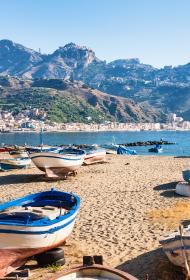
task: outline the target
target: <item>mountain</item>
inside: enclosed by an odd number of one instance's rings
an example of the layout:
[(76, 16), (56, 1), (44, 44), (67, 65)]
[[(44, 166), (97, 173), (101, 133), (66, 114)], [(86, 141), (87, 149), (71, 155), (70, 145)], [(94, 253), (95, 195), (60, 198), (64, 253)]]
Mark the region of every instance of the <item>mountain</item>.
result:
[(26, 72), (32, 67), (37, 64), (43, 61), (43, 56), (39, 53), (34, 51), (19, 44), (13, 42), (9, 40), (1, 40), (0, 43), (0, 73), (4, 75), (21, 76)]
[(92, 122), (101, 123), (105, 121), (134, 122), (149, 122), (158, 121), (163, 118), (163, 114), (148, 107), (144, 108), (136, 104), (132, 100), (125, 98), (112, 96), (92, 88), (79, 81), (73, 81), (61, 79), (36, 79), (32, 80), (13, 77), (0, 76), (0, 109), (12, 111), (14, 115), (23, 110), (35, 108), (44, 110), (47, 114), (47, 119), (52, 121), (61, 122), (85, 122), (83, 123)]
[(113, 96), (127, 98), (126, 103), (132, 100), (142, 109), (143, 107), (143, 112), (151, 110), (153, 112), (152, 119), (161, 119), (157, 116), (163, 116), (162, 121), (166, 120), (166, 115), (171, 112), (175, 112), (186, 120), (190, 120), (190, 111), (187, 104), (190, 104), (190, 63), (176, 67), (166, 66), (160, 69), (154, 67), (140, 62), (138, 58), (124, 59), (119, 59), (108, 63), (97, 58), (93, 50), (84, 46), (79, 46), (73, 43), (69, 43), (62, 47), (60, 47), (51, 54), (45, 55), (8, 40), (0, 40), (0, 75), (9, 75), (18, 77), (24, 79), (60, 79), (81, 81), (90, 87), (109, 94)]

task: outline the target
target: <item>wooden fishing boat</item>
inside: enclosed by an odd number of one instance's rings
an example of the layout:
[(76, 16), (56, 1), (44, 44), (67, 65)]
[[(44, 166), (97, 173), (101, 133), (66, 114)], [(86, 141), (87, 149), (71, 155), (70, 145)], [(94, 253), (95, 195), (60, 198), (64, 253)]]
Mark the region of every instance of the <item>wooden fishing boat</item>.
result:
[(138, 280), (137, 278), (125, 272), (121, 271), (117, 269), (112, 269), (101, 264), (92, 263), (84, 264), (84, 261), (82, 266), (79, 266), (67, 271), (59, 273), (52, 277), (48, 279), (51, 280), (84, 280), (82, 279), (91, 280), (97, 279), (102, 280)]
[(156, 146), (149, 149), (148, 151), (151, 152), (158, 153), (162, 153), (163, 151), (163, 149), (161, 145), (156, 145)]
[(180, 226), (179, 230), (171, 234), (159, 242), (162, 246), (163, 250), (170, 261), (175, 265), (184, 268), (188, 265), (190, 265), (190, 225), (187, 225), (189, 226), (182, 228), (184, 227)]
[(69, 174), (74, 172), (83, 164), (84, 160), (85, 153), (84, 151), (79, 149), (68, 148), (66, 149), (60, 149), (59, 151), (53, 152), (40, 152), (30, 153), (29, 156), (32, 160), (35, 165), (42, 171), (45, 172), (47, 177), (52, 178), (58, 178)]
[(190, 170), (186, 170), (182, 171), (182, 173), (184, 181), (188, 182), (189, 184), (190, 180)]
[(52, 190), (34, 194), (15, 200), (0, 205), (0, 278), (14, 270), (25, 262), (28, 257), (38, 254), (58, 246), (64, 242), (72, 232), (80, 204), (80, 200), (78, 196), (69, 193), (57, 191), (53, 188)]
[(178, 183), (176, 186), (175, 192), (180, 195), (190, 197), (190, 170), (186, 170), (182, 171), (182, 173), (184, 181)]
[(25, 168), (31, 164), (31, 159), (29, 158), (9, 158), (5, 159), (0, 159), (0, 169), (4, 171), (15, 169), (20, 169)]
[(105, 162), (106, 155), (106, 151), (105, 149), (94, 146), (91, 146), (87, 147), (83, 149), (85, 152), (86, 153), (84, 159), (84, 164), (87, 165), (95, 163)]
[(129, 274), (118, 270), (117, 269), (113, 269), (100, 265), (93, 265), (91, 266), (83, 266), (72, 269), (62, 273), (59, 273), (58, 275), (51, 278), (48, 280), (82, 280), (84, 279), (89, 280), (93, 280), (97, 279), (102, 280), (136, 280), (138, 279)]
[(10, 148), (5, 146), (1, 146), (3, 147), (0, 147), (0, 153), (9, 152), (10, 150)]
[(176, 186), (175, 192), (180, 195), (190, 197), (190, 183), (186, 182), (179, 182)]
[(28, 158), (28, 153), (26, 151), (22, 150), (13, 150), (9, 151), (9, 154), (14, 158)]
[(117, 154), (117, 149), (119, 146), (120, 145), (112, 144), (105, 144), (100, 146), (106, 150), (106, 154)]

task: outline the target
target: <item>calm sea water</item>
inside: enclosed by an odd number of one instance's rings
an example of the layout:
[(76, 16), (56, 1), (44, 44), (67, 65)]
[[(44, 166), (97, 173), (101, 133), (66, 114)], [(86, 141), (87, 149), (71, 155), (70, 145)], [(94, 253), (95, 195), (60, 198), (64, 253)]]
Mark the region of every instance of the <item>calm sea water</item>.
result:
[[(44, 132), (43, 139), (44, 144), (50, 145), (73, 144), (109, 144), (114, 142), (117, 143), (123, 143), (141, 141), (158, 140), (162, 139), (177, 143), (174, 145), (164, 145), (163, 155), (190, 156), (190, 131), (138, 131), (130, 132), (127, 131), (123, 132), (76, 132), (71, 133), (63, 132)], [(40, 134), (36, 133), (31, 133), (7, 133), (0, 134), (0, 143), (23, 145), (26, 143), (28, 145), (40, 145)], [(153, 154), (148, 152), (148, 147), (133, 147), (136, 149), (137, 153), (142, 155), (149, 154)]]

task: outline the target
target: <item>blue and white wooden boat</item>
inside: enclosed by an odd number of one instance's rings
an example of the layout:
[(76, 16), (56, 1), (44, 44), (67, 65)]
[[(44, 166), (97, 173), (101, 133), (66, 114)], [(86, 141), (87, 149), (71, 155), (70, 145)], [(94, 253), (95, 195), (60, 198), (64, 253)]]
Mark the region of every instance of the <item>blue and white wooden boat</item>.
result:
[(177, 183), (175, 191), (176, 193), (183, 196), (190, 197), (190, 170), (185, 170), (183, 171), (182, 172), (182, 173), (184, 181), (180, 182)]
[(164, 252), (170, 261), (176, 266), (186, 268), (186, 264), (190, 265), (190, 225), (188, 225), (188, 226), (184, 228), (181, 226), (178, 231), (176, 231), (168, 236), (159, 242), (162, 246)]
[(158, 153), (162, 153), (163, 151), (163, 149), (161, 145), (156, 145), (156, 146), (149, 149), (148, 151), (151, 152)]
[(5, 171), (11, 170), (14, 169), (20, 169), (25, 168), (31, 164), (31, 159), (29, 158), (8, 158), (6, 159), (0, 159), (0, 170)]
[(114, 144), (105, 144), (100, 146), (105, 149), (107, 154), (117, 154), (117, 150), (119, 146), (120, 145)]
[(113, 269), (102, 265), (97, 264), (93, 264), (91, 265), (87, 265), (79, 266), (69, 270), (63, 271), (65, 272), (59, 272), (56, 276), (56, 274), (52, 277), (47, 280), (138, 280), (137, 278), (126, 272), (121, 271), (117, 269)]
[(59, 151), (55, 152), (38, 152), (30, 153), (29, 156), (38, 169), (46, 173), (46, 176), (50, 178), (58, 178), (67, 175), (76, 171), (83, 164), (85, 155), (85, 151), (78, 149), (68, 148), (64, 148), (66, 149), (60, 149)]
[(86, 164), (87, 165), (95, 163), (105, 162), (106, 154), (106, 150), (95, 145), (90, 146), (86, 147), (82, 150), (84, 150), (86, 154), (85, 153), (84, 164)]
[(122, 145), (114, 144), (105, 144), (107, 145), (102, 145), (102, 148), (103, 146), (106, 150), (106, 153), (109, 154), (116, 154), (135, 155), (137, 154), (136, 150), (132, 149), (130, 149)]
[(184, 170), (183, 172), (182, 170), (182, 174), (184, 181), (185, 181), (189, 183), (190, 183), (190, 170)]
[(10, 156), (14, 158), (28, 158), (28, 153), (24, 150), (15, 150), (17, 149), (9, 151)]
[(80, 198), (73, 194), (59, 191), (52, 189), (53, 190), (29, 195), (22, 198), (5, 203), (0, 206), (0, 277), (2, 277), (15, 269), (24, 263), (27, 258), (34, 255), (58, 246), (64, 242), (72, 232), (80, 204)]

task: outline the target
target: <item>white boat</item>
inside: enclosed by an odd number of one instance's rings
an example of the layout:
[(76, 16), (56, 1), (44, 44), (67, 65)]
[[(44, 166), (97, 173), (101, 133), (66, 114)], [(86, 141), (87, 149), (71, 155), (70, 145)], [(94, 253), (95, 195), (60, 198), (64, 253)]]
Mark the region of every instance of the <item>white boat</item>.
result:
[(6, 275), (20, 266), (26, 261), (28, 257), (41, 253), (56, 247), (63, 243), (71, 233), (73, 229), (80, 204), (80, 198), (74, 194), (53, 190), (34, 194), (15, 200), (0, 205), (0, 278)]
[(84, 148), (85, 153), (84, 164), (88, 165), (91, 164), (96, 163), (105, 162), (106, 155), (106, 151), (105, 149), (94, 146), (91, 146)]
[(103, 147), (105, 150), (106, 148), (106, 153), (109, 154), (117, 154), (117, 150), (119, 146), (120, 145), (114, 144), (105, 144), (100, 146)]
[(80, 168), (84, 161), (85, 153), (83, 150), (77, 149), (67, 148), (69, 149), (62, 149), (56, 152), (38, 152), (30, 153), (29, 156), (38, 169), (46, 173), (46, 176), (50, 178), (58, 178), (69, 174), (74, 172), (79, 168)]
[(186, 227), (180, 226), (179, 230), (171, 234), (159, 242), (162, 246), (163, 250), (167, 256), (170, 261), (175, 265), (186, 269), (190, 266), (190, 224)]
[(190, 197), (190, 183), (186, 182), (179, 182), (176, 186), (175, 192), (180, 195)]
[(13, 150), (8, 153), (12, 156), (10, 157), (17, 158), (28, 158), (28, 153), (26, 151), (22, 150)]
[(182, 172), (183, 177), (184, 181), (183, 182), (179, 182), (176, 186), (175, 192), (180, 195), (190, 197), (190, 170), (185, 170), (183, 171)]
[(90, 265), (86, 265), (80, 266), (64, 272), (59, 273), (48, 279), (49, 280), (93, 280), (97, 279), (102, 280), (138, 280), (137, 278), (125, 272), (121, 271), (117, 269), (112, 269), (108, 267), (98, 264), (94, 264)]
[(5, 170), (6, 172), (6, 170), (19, 169), (25, 168), (31, 164), (31, 159), (29, 158), (9, 158), (5, 159), (0, 159), (0, 168), (1, 170)]

